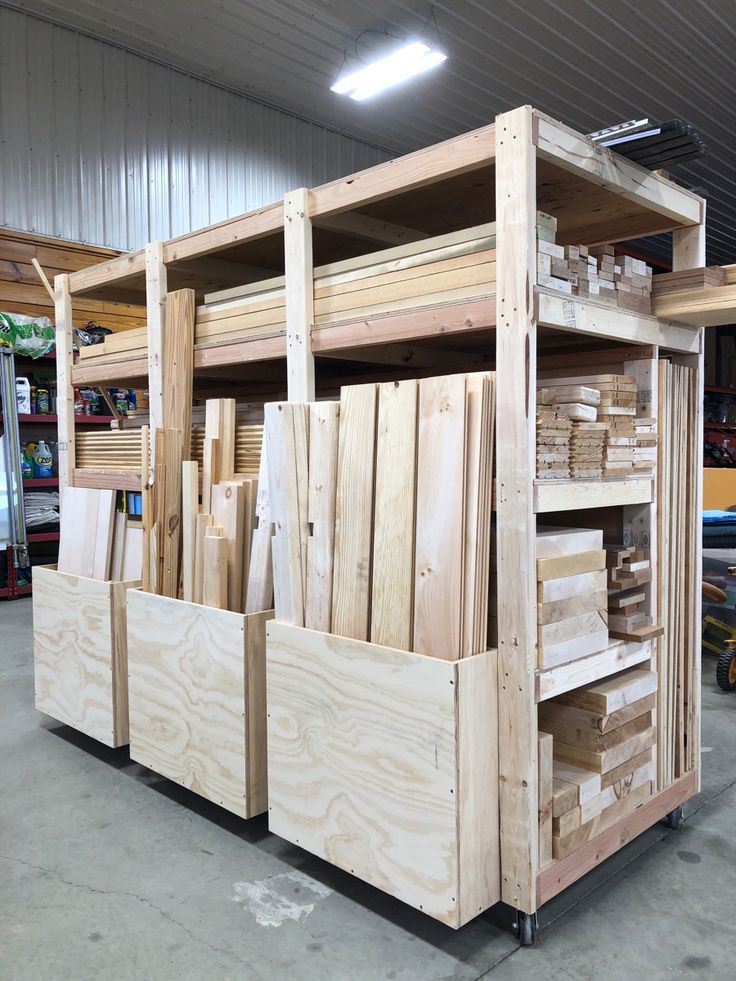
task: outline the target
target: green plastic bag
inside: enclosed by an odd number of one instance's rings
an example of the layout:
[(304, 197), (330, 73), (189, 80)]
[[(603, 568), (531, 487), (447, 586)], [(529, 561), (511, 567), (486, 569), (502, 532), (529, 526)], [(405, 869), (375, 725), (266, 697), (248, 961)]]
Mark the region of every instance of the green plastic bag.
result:
[(55, 349), (55, 330), (48, 317), (33, 318), (20, 314), (0, 313), (0, 347), (9, 347), (17, 354), (36, 359), (48, 354)]

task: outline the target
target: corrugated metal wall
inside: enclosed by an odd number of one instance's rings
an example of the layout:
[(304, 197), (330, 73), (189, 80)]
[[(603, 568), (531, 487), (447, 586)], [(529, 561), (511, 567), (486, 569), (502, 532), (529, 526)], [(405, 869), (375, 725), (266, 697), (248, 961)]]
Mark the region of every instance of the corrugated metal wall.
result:
[(142, 247), (148, 240), (165, 239), (272, 202), (294, 187), (315, 185), (373, 165), (390, 157), (385, 151), (204, 82), (108, 44), (5, 7), (0, 7), (0, 226), (126, 250)]

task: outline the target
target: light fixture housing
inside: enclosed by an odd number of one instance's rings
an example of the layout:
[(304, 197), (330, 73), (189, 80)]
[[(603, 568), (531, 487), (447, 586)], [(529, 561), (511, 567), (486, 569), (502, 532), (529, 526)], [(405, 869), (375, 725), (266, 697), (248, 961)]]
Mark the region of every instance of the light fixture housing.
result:
[(349, 95), (354, 101), (363, 101), (410, 78), (414, 77), (440, 65), (446, 60), (447, 56), (443, 51), (430, 47), (421, 41), (414, 40), (405, 43), (398, 49), (368, 64), (360, 69), (341, 76), (331, 87), (331, 91), (340, 94)]

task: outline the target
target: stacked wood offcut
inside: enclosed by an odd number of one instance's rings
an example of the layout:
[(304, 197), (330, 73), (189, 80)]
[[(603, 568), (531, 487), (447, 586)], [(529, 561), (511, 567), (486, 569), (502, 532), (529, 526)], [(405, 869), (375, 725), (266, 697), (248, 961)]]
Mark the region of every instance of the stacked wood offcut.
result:
[(648, 600), (647, 591), (644, 587), (651, 582), (651, 560), (647, 549), (612, 545), (606, 545), (608, 580), (608, 595), (609, 629), (612, 637), (626, 641), (641, 642), (651, 639), (661, 633), (661, 628), (652, 625), (652, 618), (647, 614)]
[(538, 214), (537, 229), (537, 285), (584, 298), (590, 298), (627, 310), (644, 314), (651, 314), (652, 270), (645, 262), (627, 255), (621, 247), (607, 244), (594, 246), (557, 244), (550, 229), (556, 230), (556, 219), (549, 218), (548, 225), (541, 225)]
[[(652, 473), (656, 463), (657, 435), (656, 419), (648, 417), (636, 418), (638, 390), (636, 376), (606, 373), (577, 377), (553, 377), (540, 379), (537, 394), (537, 478), (544, 479), (618, 477)], [(562, 430), (567, 438), (552, 432), (555, 427)], [(569, 437), (565, 420), (570, 420)]]
[(702, 267), (661, 274), (654, 276), (652, 290), (655, 297), (697, 289), (722, 287), (727, 283), (727, 273), (725, 268), (721, 266), (712, 266), (710, 267)]
[(536, 423), (536, 454), (538, 479), (561, 479), (570, 477), (570, 446), (572, 431), (572, 423), (567, 415), (550, 407), (541, 406), (537, 408)]
[(206, 402), (206, 419), (201, 444), (201, 466), (197, 459), (185, 459), (179, 430), (167, 429), (155, 430), (153, 483), (143, 490), (144, 563), (144, 590), (234, 612), (259, 612), (270, 608), (272, 601), (270, 530), (265, 455), (256, 463), (257, 437), (253, 440), (251, 470), (260, 467), (259, 478), (236, 472), (236, 447), (235, 400), (217, 398)]
[(606, 649), (608, 642), (606, 575), (606, 554), (602, 547), (602, 531), (591, 529), (570, 529), (539, 526), (537, 532), (537, 574), (538, 668), (551, 668)]
[(271, 518), (274, 524), (273, 558), (276, 619), (330, 633), (452, 660), (486, 650), (487, 637), (494, 399), (494, 374), (481, 373), (345, 387), (338, 402), (267, 404), (265, 412), (265, 442), (270, 479)]
[(634, 471), (638, 474), (653, 473), (656, 467), (658, 438), (657, 434), (656, 419), (647, 417), (638, 417), (633, 420), (636, 437), (634, 452)]
[[(657, 705), (657, 673), (636, 667), (541, 703), (538, 709), (540, 739), (544, 744), (547, 768), (552, 755), (551, 802), (540, 799), (540, 854), (562, 859), (620, 819), (650, 796), (655, 786), (656, 768), (653, 758), (656, 735), (653, 714)], [(552, 816), (551, 822), (541, 820), (549, 810)]]
[(633, 416), (625, 415), (610, 416), (606, 421), (607, 429), (607, 436), (604, 457), (604, 475), (610, 477), (620, 477), (632, 475), (634, 471), (634, 459), (636, 443), (636, 434)]
[(553, 380), (537, 391), (537, 476), (542, 479), (600, 477), (602, 472), (603, 453), (605, 444), (606, 426), (597, 422), (597, 406), (600, 401), (600, 392), (592, 387), (565, 383), (557, 384)]

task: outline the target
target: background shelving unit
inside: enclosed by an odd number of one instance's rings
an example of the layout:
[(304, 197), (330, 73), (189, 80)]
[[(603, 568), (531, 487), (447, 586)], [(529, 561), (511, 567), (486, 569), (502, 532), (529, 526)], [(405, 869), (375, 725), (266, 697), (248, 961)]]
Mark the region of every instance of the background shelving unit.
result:
[[(119, 253), (106, 249), (3, 229), (0, 233), (0, 310), (35, 317), (48, 317), (53, 324), (55, 317), (54, 307), (32, 264), (35, 257), (50, 278), (58, 274), (82, 270), (116, 257)], [(146, 322), (139, 312), (113, 303), (82, 301), (76, 306), (74, 326), (81, 327), (91, 320), (101, 321), (117, 330), (138, 326)], [(22, 441), (30, 441), (35, 436), (58, 442), (57, 414), (19, 414), (19, 423)], [(41, 359), (33, 359), (16, 355), (16, 376), (40, 372), (53, 377), (56, 371), (56, 353), (52, 352)], [(31, 558), (39, 557), (39, 545), (45, 545), (44, 561), (54, 560), (55, 550), (47, 547), (58, 540), (58, 530), (28, 534)], [(14, 598), (31, 594), (31, 587), (16, 584), (15, 570), (8, 569), (8, 585), (0, 589), (0, 597)], [(75, 415), (75, 424), (84, 428), (111, 425), (112, 416)], [(53, 489), (59, 486), (59, 477), (23, 481), (24, 490)]]

